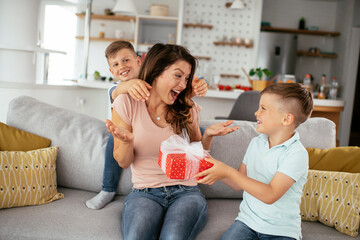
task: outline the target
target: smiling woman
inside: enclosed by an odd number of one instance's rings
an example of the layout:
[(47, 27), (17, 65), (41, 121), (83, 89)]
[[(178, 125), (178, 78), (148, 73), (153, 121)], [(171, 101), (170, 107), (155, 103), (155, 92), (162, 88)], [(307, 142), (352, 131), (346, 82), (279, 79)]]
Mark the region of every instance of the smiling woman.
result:
[(216, 124), (213, 128), (209, 127), (205, 132), (202, 139), (198, 122), (199, 106), (191, 100), (193, 89), (192, 84), (197, 60), (182, 46), (167, 44), (155, 44), (149, 51), (140, 69), (139, 78), (144, 80), (151, 86), (149, 99), (144, 102), (135, 100), (127, 94), (120, 94), (113, 102), (112, 121), (107, 120), (107, 128), (114, 137), (114, 147), (113, 154), (115, 159), (122, 168), (131, 167), (133, 187), (132, 192), (127, 196), (122, 213), (122, 231), (124, 239), (142, 239), (169, 238), (194, 239), (203, 227), (207, 217), (207, 207), (205, 199), (198, 186), (195, 179), (185, 180), (168, 178), (158, 165), (159, 149), (162, 142), (175, 134), (180, 134), (184, 129), (188, 133), (191, 142), (203, 140), (205, 148), (214, 136), (223, 135), (237, 129), (226, 127), (232, 123), (224, 124)]

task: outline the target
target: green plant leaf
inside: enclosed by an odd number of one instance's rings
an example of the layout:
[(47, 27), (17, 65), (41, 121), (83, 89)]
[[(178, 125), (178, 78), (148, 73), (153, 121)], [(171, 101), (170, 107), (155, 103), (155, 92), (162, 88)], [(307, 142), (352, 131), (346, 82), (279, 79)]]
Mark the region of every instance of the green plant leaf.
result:
[(254, 76), (255, 74), (255, 73), (254, 69), (251, 69), (249, 73), (250, 76)]
[(263, 75), (262, 71), (258, 71), (257, 74), (259, 78), (259, 80), (261, 80)]
[(270, 75), (271, 77), (273, 73), (269, 70), (266, 68), (264, 69), (263, 70), (263, 71), (265, 75), (270, 77)]

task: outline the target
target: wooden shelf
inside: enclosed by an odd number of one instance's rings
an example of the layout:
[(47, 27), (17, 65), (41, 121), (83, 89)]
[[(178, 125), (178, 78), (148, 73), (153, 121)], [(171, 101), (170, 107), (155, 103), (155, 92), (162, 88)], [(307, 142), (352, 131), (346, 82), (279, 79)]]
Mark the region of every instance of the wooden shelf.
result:
[(203, 56), (193, 56), (196, 58), (200, 60), (209, 60), (207, 61), (211, 60), (211, 57)]
[[(135, 42), (134, 41), (133, 39), (129, 39), (115, 38), (102, 38), (94, 37), (90, 37), (90, 41), (107, 41), (111, 42), (119, 40), (127, 41), (131, 42)], [(85, 38), (82, 36), (76, 36), (76, 39), (82, 40)]]
[(306, 30), (296, 29), (282, 28), (265, 26), (261, 26), (261, 31), (275, 32), (288, 33), (301, 34), (312, 35), (325, 36), (329, 36), (333, 37), (340, 36), (340, 33), (338, 32), (320, 31)]
[(234, 46), (243, 47), (241, 46), (248, 48), (254, 47), (253, 46), (253, 44), (235, 43), (237, 42), (226, 42), (216, 41), (218, 42), (213, 42), (213, 44), (217, 46), (221, 45), (226, 46)]
[(212, 25), (202, 24), (186, 23), (184, 23), (184, 27), (186, 28), (190, 27), (199, 28), (205, 28), (212, 29), (213, 27)]
[[(91, 19), (109, 20), (124, 21), (132, 21), (130, 20), (136, 21), (136, 17), (132, 16), (118, 15), (105, 15), (91, 14)], [(75, 15), (80, 18), (84, 18), (86, 14), (78, 13)]]
[(327, 54), (317, 53), (313, 53), (305, 51), (297, 51), (297, 55), (300, 56), (316, 57), (329, 58), (336, 58), (338, 57), (337, 54)]
[(225, 78), (240, 78), (240, 75), (234, 74), (220, 74), (220, 77)]

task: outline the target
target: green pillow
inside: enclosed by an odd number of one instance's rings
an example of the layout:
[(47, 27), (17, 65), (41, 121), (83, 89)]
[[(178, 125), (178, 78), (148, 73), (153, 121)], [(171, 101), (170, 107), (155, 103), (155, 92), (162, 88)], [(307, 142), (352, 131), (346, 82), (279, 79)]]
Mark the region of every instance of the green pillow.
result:
[(27, 151), (32, 150), (49, 147), (51, 143), (49, 139), (24, 131), (23, 131), (0, 122), (0, 151)]

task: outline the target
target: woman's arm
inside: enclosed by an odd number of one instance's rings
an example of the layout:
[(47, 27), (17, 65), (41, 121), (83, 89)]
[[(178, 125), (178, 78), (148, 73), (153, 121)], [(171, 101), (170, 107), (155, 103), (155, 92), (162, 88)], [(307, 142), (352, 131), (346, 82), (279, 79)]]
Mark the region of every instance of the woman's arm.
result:
[(122, 120), (118, 113), (114, 109), (112, 112), (112, 121), (106, 119), (106, 124), (109, 131), (114, 137), (114, 147), (113, 154), (115, 159), (118, 163), (120, 167), (124, 168), (128, 168), (134, 160), (134, 154), (133, 143), (134, 137), (132, 133), (132, 128)]

